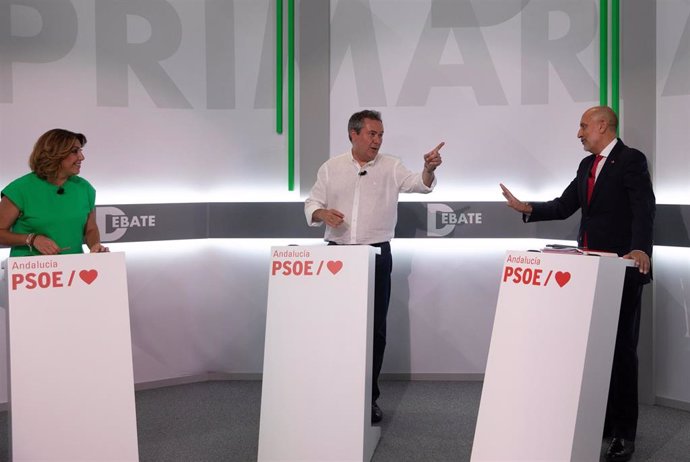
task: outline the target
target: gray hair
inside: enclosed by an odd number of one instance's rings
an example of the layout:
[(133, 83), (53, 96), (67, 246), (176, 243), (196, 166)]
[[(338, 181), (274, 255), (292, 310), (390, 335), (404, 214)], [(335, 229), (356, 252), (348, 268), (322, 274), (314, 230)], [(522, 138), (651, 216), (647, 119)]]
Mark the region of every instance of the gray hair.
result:
[(382, 122), (381, 114), (379, 111), (371, 110), (364, 110), (354, 113), (350, 118), (348, 124), (348, 138), (351, 140), (350, 132), (354, 130), (358, 134), (359, 134), (364, 124), (364, 119), (376, 120), (377, 121)]

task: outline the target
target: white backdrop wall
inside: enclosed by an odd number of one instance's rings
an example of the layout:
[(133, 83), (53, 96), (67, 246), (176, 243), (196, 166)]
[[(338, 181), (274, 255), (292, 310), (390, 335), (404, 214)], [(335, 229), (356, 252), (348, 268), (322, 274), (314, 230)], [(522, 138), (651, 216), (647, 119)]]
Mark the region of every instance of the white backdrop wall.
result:
[(583, 152), (576, 136), (581, 112), (598, 101), (598, 24), (597, 3), (593, 1), (533, 1), (523, 6), (521, 1), (479, 2), (456, 2), (421, 0), (332, 1), (331, 50), (331, 148), (335, 154), (349, 149), (346, 126), (349, 115), (363, 106), (382, 110), (386, 133), (382, 150), (399, 156), (412, 168), (422, 168), (422, 155), (444, 140), (444, 164), (439, 172), (439, 185), (433, 197), (460, 200), (502, 200), (497, 184), (504, 181), (522, 196), (554, 197), (571, 181)]
[(0, 135), (4, 143), (0, 181), (3, 185), (27, 171), (27, 158), (38, 135), (51, 128), (61, 127), (84, 133), (88, 137), (83, 174), (97, 187), (99, 203), (147, 203), (257, 200), (286, 195), (285, 138), (275, 133), (275, 51), (274, 2), (267, 0), (122, 0), (118, 2), (93, 0), (0, 0), (2, 54), (0, 58)]
[[(0, 184), (4, 185), (27, 170), (27, 158), (36, 137), (55, 125), (83, 132), (89, 137), (83, 174), (98, 188), (98, 204), (263, 201), (299, 200), (298, 193), (287, 193), (286, 142), (274, 129), (274, 1), (265, 0), (0, 0), (0, 141)], [(350, 113), (365, 107), (382, 110), (386, 129), (384, 151), (400, 156), (411, 168), (421, 168), (421, 155), (442, 140), (447, 142), (437, 190), (426, 201), (502, 201), (497, 184), (505, 181), (523, 199), (550, 199), (570, 181), (583, 152), (576, 136), (581, 111), (598, 102), (598, 2), (559, 0), (460, 2), (421, 0), (332, 0), (330, 30), (330, 86), (330, 151), (303, 157), (324, 159), (347, 150), (346, 123)], [(212, 373), (255, 374), (261, 373), (269, 247), (297, 241), (221, 239), (114, 244), (110, 248), (127, 252), (135, 378), (138, 384)], [(476, 378), (484, 371), (504, 249), (538, 248), (544, 243), (506, 240), (414, 239), (394, 241), (393, 292), (389, 320), (389, 343), (384, 373)], [(688, 0), (657, 1), (657, 152), (647, 152), (655, 168), (655, 186), (661, 200), (686, 204), (688, 163), (682, 147), (687, 146), (688, 80), (670, 75), (688, 75)], [(657, 285), (655, 331), (658, 394), (682, 402), (690, 402), (688, 336), (678, 326), (687, 309), (689, 268), (678, 252), (660, 250), (655, 256)], [(0, 379), (0, 401), (6, 396)]]

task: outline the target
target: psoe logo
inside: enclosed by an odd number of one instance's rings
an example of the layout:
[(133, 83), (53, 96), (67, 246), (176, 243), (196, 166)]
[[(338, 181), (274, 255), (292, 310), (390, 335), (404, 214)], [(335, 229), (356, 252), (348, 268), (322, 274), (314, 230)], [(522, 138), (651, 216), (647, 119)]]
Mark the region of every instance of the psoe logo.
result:
[(147, 228), (156, 226), (156, 215), (128, 215), (120, 209), (116, 207), (106, 206), (108, 207), (96, 207), (96, 219), (101, 235), (101, 242), (112, 242), (121, 239), (130, 228)]
[(452, 233), (457, 225), (482, 225), (482, 212), (457, 212), (446, 204), (438, 203), (427, 203), (427, 236), (434, 237), (441, 237)]

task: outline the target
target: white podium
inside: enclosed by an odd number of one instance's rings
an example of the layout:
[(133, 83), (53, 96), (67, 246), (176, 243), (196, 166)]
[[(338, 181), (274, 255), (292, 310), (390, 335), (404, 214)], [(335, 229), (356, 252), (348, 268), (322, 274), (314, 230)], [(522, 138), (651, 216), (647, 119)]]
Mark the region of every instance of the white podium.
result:
[(102, 253), (95, 254), (9, 258), (5, 263), (7, 272), (9, 368), (9, 396), (12, 460), (20, 461), (138, 461), (138, 452), (127, 285), (124, 253)]
[(508, 251), (505, 259), (472, 452), (472, 461), (599, 461), (604, 420), (625, 270), (632, 262), (621, 258)]
[(258, 455), (258, 461), (370, 461), (380, 436), (380, 428), (371, 426), (371, 382), (374, 276), (374, 259), (378, 249), (368, 246), (321, 246), (299, 247), (272, 247), (269, 283)]

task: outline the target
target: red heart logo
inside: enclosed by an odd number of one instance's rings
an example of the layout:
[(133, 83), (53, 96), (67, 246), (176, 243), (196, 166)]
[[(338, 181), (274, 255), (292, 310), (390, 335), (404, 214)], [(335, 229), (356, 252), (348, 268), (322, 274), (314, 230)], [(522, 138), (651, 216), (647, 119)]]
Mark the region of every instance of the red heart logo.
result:
[(555, 279), (559, 286), (562, 287), (568, 283), (571, 278), (571, 274), (569, 272), (565, 272), (557, 271), (555, 275)]
[(327, 267), (332, 274), (334, 275), (339, 272), (342, 268), (343, 266), (343, 262), (339, 260), (337, 261), (328, 261), (327, 263)]
[(98, 276), (98, 271), (94, 269), (90, 270), (81, 270), (79, 273), (80, 278), (85, 282), (90, 285)]

